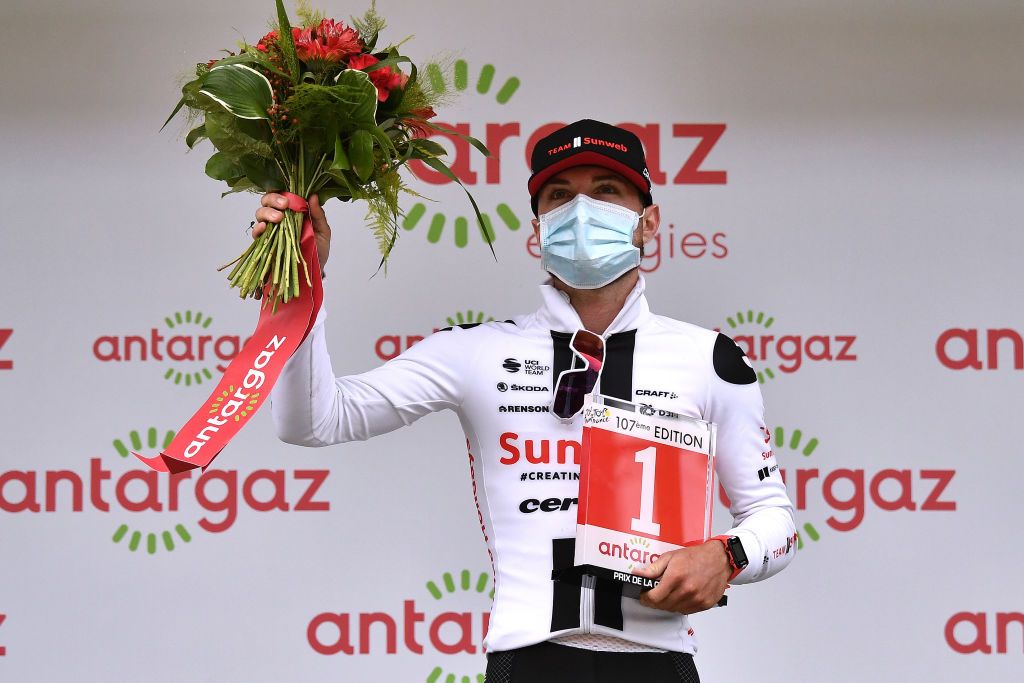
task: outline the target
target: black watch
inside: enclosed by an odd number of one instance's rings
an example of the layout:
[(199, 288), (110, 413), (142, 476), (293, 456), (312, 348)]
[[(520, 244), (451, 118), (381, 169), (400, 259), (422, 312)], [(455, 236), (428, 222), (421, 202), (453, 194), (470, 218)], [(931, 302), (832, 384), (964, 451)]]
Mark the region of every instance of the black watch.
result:
[(730, 564), (733, 569), (729, 579), (730, 581), (744, 569), (749, 564), (749, 560), (740, 540), (738, 536), (727, 536), (723, 535), (714, 538), (723, 542)]

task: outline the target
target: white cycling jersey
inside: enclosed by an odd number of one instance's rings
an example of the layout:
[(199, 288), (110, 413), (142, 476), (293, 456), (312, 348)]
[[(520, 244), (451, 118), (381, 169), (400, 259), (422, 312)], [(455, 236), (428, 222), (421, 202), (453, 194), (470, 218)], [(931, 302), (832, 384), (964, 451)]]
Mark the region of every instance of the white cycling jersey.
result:
[[(458, 414), (467, 438), (475, 499), (495, 575), (495, 591), (485, 648), (499, 652), (569, 635), (592, 634), (615, 637), (652, 648), (695, 654), (697, 645), (686, 616), (649, 608), (591, 581), (583, 587), (552, 581), (552, 570), (573, 566), (582, 417), (564, 425), (547, 412), (557, 374), (571, 366), (570, 336), (583, 325), (565, 294), (549, 284), (541, 286), (544, 303), (538, 311), (507, 321), (458, 326), (435, 333), (376, 369), (360, 374), (335, 378), (326, 346), (323, 308), (310, 334), (285, 367), (272, 394), (272, 414), (279, 438), (290, 443), (315, 447), (368, 438), (400, 428), (433, 411), (450, 408)], [(793, 558), (795, 538), (794, 512), (772, 454), (757, 377), (739, 347), (728, 336), (649, 312), (642, 277), (605, 333), (605, 359), (598, 392), (717, 423), (716, 474), (729, 499), (734, 525), (729, 533), (739, 537), (750, 563), (731, 583), (740, 584), (764, 579), (783, 569)]]

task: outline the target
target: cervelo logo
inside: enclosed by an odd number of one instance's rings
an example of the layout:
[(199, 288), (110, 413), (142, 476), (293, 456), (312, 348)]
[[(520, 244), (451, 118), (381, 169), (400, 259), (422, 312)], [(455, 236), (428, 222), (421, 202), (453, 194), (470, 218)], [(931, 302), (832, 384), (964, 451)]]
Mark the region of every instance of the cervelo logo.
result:
[(86, 508), (118, 517), (111, 541), (134, 553), (144, 548), (151, 556), (160, 550), (173, 551), (179, 543), (191, 543), (195, 527), (213, 534), (225, 532), (236, 523), (240, 507), (256, 512), (328, 512), (331, 502), (318, 497), (330, 471), (325, 469), (259, 469), (244, 475), (236, 470), (210, 469), (193, 481), (193, 471), (167, 475), (145, 468), (128, 467), (139, 463), (129, 451), (165, 447), (174, 439), (174, 432), (151, 428), (130, 431), (127, 438), (113, 440), (113, 449), (119, 458), (109, 470), (99, 456), (90, 458), (87, 473), (64, 468), (55, 470), (11, 470), (0, 473), (0, 511), (7, 513), (82, 513)]
[[(386, 361), (398, 356), (404, 351), (425, 338), (425, 335), (415, 334), (389, 334), (380, 336), (375, 343), (374, 349), (377, 356), (382, 360)], [(478, 311), (468, 310), (464, 312), (458, 312), (446, 318), (447, 326), (453, 326), (471, 324), (476, 324), (493, 321), (493, 317)], [(443, 328), (435, 327), (431, 332), (435, 333)]]
[(1020, 332), (1009, 328), (980, 329), (974, 328), (951, 328), (942, 332), (937, 339), (935, 348), (939, 363), (952, 370), (997, 370), (1011, 367), (1015, 370), (1024, 370), (1024, 338)]
[[(993, 647), (988, 625), (990, 616), (985, 612), (969, 612), (963, 611), (950, 616), (945, 626), (944, 633), (947, 645), (954, 651), (961, 654), (993, 654)], [(995, 636), (995, 650), (996, 654), (1021, 653), (1024, 649), (1024, 612), (995, 612), (992, 630)], [(1018, 626), (1013, 630), (1018, 634), (1012, 647), (1009, 644), (1009, 628), (1012, 623)]]
[(206, 420), (206, 424), (185, 449), (184, 454), (186, 458), (194, 458), (216, 433), (231, 420), (238, 422), (249, 417), (258, 409), (261, 403), (261, 394), (258, 390), (263, 386), (266, 376), (262, 369), (268, 364), (287, 338), (275, 335), (253, 361), (252, 366), (248, 368), (240, 386), (229, 385), (228, 389), (221, 392), (210, 405), (209, 416)]
[[(648, 169), (647, 175), (653, 185), (727, 185), (727, 171), (704, 169), (704, 163), (726, 130), (726, 123), (645, 123), (624, 122), (616, 124), (637, 135), (645, 150)], [(518, 121), (499, 122), (477, 120), (457, 123), (439, 122), (445, 128), (480, 139), (493, 154), (485, 159), (466, 141), (451, 134), (431, 132), (431, 136), (447, 143), (451, 153), (446, 158), (454, 175), (466, 186), (502, 184), (503, 171), (511, 164), (522, 164), (529, 168), (531, 155), (538, 142), (568, 122), (550, 122), (529, 131)], [(645, 252), (645, 271), (657, 270), (663, 258), (725, 258), (728, 254), (725, 230), (687, 230), (671, 225)], [(427, 224), (427, 242), (439, 243), (447, 230), (451, 231), (455, 245), (462, 249), (469, 243), (470, 233), (479, 234), (474, 215), (458, 215), (449, 225), (447, 216), (439, 211), (428, 214), (426, 203), (419, 202), (412, 205), (403, 217), (402, 226), (407, 232)], [(487, 206), (480, 207), (486, 233), (492, 242), (499, 239), (495, 225), (497, 219), (508, 232), (525, 234), (527, 251), (539, 259), (539, 248), (531, 230), (528, 198), (522, 185), (511, 190), (522, 210), (514, 210), (508, 203), (498, 202), (490, 212)], [(449, 81), (437, 67), (427, 69), (430, 87), (442, 92), (465, 92), (472, 87), (481, 95), (489, 95), (495, 82), (496, 68), (487, 63), (474, 75), (465, 59), (455, 61), (453, 78)], [(453, 180), (414, 159), (408, 166), (418, 179), (430, 185), (450, 185)], [(518, 91), (522, 82), (515, 76), (505, 79), (494, 97), (498, 105), (505, 105)], [(671, 161), (667, 171), (662, 168), (662, 150)], [(483, 173), (478, 173), (481, 162), (484, 166)]]
[[(13, 329), (6, 329), (0, 328), (0, 352), (2, 352), (3, 348), (13, 334)], [(0, 371), (7, 370), (12, 370), (14, 366), (12, 360), (0, 357)]]
[(342, 612), (321, 612), (311, 619), (307, 627), (307, 640), (312, 650), (323, 655), (394, 655), (400, 652), (430, 656), (433, 667), (425, 680), (432, 682), (441, 680), (456, 681), (457, 675), (445, 672), (459, 665), (475, 667), (473, 675), (463, 675), (461, 681), (483, 680), (483, 672), (478, 672), (480, 657), (447, 660), (444, 656), (477, 655), (483, 652), (482, 642), (488, 631), (490, 602), (493, 598), (492, 574), (464, 569), (459, 572), (443, 572), (440, 582), (428, 581), (425, 586), (432, 601), (429, 608), (422, 608), (415, 598), (402, 600), (402, 607), (358, 613)]
[[(776, 377), (776, 373), (791, 374), (800, 370), (806, 362), (850, 362), (858, 360), (855, 347), (857, 335), (810, 334), (780, 334), (773, 327), (776, 321), (775, 317), (759, 311), (748, 310), (739, 312), (727, 318), (728, 329), (724, 331), (740, 346), (750, 361), (760, 363), (763, 369), (757, 371), (758, 382), (763, 383)], [(714, 330), (722, 332), (722, 327)]]
[[(769, 471), (762, 477), (763, 469), (758, 472), (759, 479), (781, 476), (790, 493), (790, 497), (801, 519), (825, 515), (823, 527), (820, 522), (805, 522), (800, 526), (797, 548), (802, 550), (805, 538), (815, 543), (820, 540), (826, 527), (840, 533), (850, 532), (858, 528), (868, 513), (911, 512), (954, 512), (958, 508), (950, 487), (957, 471), (946, 469), (932, 469), (886, 468), (871, 472), (861, 468), (834, 467), (826, 469), (820, 455), (821, 442), (817, 437), (806, 438), (802, 430), (794, 429), (788, 433), (782, 426), (774, 429), (775, 449), (762, 453), (763, 462)], [(789, 466), (775, 469), (778, 450), (783, 450)], [(789, 551), (788, 544), (769, 551), (777, 557)], [(729, 508), (727, 493), (719, 486), (719, 495), (722, 505)]]
[(165, 328), (151, 327), (147, 334), (101, 335), (94, 340), (92, 349), (95, 359), (107, 363), (160, 363), (164, 379), (176, 385), (192, 386), (216, 379), (215, 373), (223, 373), (228, 363), (236, 357), (247, 340), (238, 335), (217, 335), (207, 332), (214, 319), (200, 311), (185, 310), (166, 316), (163, 321)]

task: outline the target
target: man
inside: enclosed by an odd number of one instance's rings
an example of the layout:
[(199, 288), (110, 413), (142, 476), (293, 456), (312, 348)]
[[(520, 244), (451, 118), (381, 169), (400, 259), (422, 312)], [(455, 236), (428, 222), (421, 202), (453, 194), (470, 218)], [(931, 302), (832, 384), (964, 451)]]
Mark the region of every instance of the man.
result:
[[(628, 131), (596, 121), (581, 120), (542, 138), (533, 152), (529, 187), (543, 266), (553, 277), (540, 288), (544, 303), (538, 311), (506, 321), (453, 327), (436, 333), (380, 367), (358, 375), (335, 377), (326, 348), (323, 310), (310, 335), (284, 369), (272, 396), (273, 418), (281, 440), (313, 447), (364, 439), (405, 426), (429, 412), (447, 408), (457, 411), (466, 434), (480, 520), (495, 574), (495, 591), (488, 636), (487, 682), (698, 681), (692, 658), (697, 644), (685, 615), (714, 607), (728, 585), (762, 580), (782, 570), (792, 559), (795, 529), (792, 507), (779, 476), (758, 476), (773, 460), (756, 376), (739, 347), (724, 335), (650, 313), (644, 294), (645, 282), (638, 269), (642, 246), (654, 237), (660, 221), (639, 139)], [(573, 367), (572, 335), (580, 329), (598, 334), (603, 366), (596, 392), (717, 423), (717, 476), (729, 497), (735, 526), (726, 536), (664, 555), (639, 573), (662, 581), (636, 601), (593, 581), (580, 586), (551, 580), (552, 571), (572, 566), (581, 415), (568, 422), (555, 419), (552, 395), (559, 374)], [(314, 195), (308, 202), (322, 260), (326, 261), (331, 230)], [(281, 218), (281, 195), (264, 195), (255, 233)], [(528, 363), (535, 373), (512, 376), (530, 389), (511, 398), (502, 377)], [(523, 498), (562, 501), (540, 513)], [(520, 481), (529, 476), (529, 491)]]

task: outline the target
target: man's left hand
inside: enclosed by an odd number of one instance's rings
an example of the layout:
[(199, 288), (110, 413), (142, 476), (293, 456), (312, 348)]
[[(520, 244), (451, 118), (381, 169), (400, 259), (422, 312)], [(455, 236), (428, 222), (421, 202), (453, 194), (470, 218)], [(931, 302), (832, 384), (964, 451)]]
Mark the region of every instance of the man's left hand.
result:
[(724, 593), (732, 570), (724, 544), (717, 540), (711, 540), (702, 544), (668, 552), (662, 555), (648, 567), (634, 570), (634, 574), (650, 578), (661, 578), (659, 585), (641, 594), (640, 601), (643, 605), (668, 611), (690, 614), (708, 609), (714, 606)]

